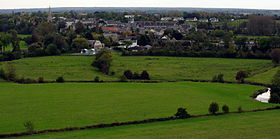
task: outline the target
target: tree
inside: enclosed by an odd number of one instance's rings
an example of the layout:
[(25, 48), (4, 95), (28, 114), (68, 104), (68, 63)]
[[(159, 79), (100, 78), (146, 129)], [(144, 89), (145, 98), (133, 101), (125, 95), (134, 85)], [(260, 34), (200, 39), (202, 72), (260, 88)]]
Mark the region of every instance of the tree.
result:
[(6, 70), (5, 75), (6, 73), (6, 78), (10, 81), (15, 81), (16, 79), (16, 70), (15, 66), (9, 63), (6, 65)]
[(128, 79), (132, 79), (133, 78), (133, 74), (131, 70), (127, 70), (123, 72), (125, 73), (123, 75)]
[(0, 79), (4, 79), (5, 81), (6, 77), (6, 74), (3, 68), (1, 68), (0, 71)]
[(274, 64), (279, 65), (280, 63), (280, 48), (277, 48), (272, 50), (270, 56), (271, 54), (272, 61)]
[(64, 78), (61, 76), (62, 77), (58, 77), (56, 80), (56, 82), (61, 83), (65, 82)]
[(243, 80), (249, 76), (249, 72), (247, 71), (240, 71), (238, 72), (237, 72), (236, 76), (236, 80), (237, 80), (242, 83), (245, 81)]
[(133, 77), (133, 79), (138, 80), (136, 79), (140, 79), (140, 75), (136, 72), (134, 72)]
[(280, 98), (278, 94), (276, 93), (272, 93), (269, 100), (269, 103), (273, 103), (277, 104), (280, 103)]
[(45, 50), (46, 54), (49, 55), (56, 55), (60, 54), (60, 52), (55, 44), (49, 44)]
[(83, 38), (77, 38), (73, 40), (72, 44), (72, 48), (76, 50), (77, 51), (82, 49), (86, 49), (89, 48), (89, 44), (87, 39)]
[(34, 129), (34, 124), (30, 121), (28, 121), (23, 124), (27, 131), (28, 132), (33, 132), (35, 128)]
[(280, 93), (280, 71), (279, 69), (273, 77), (272, 82), (271, 80), (272, 85), (271, 88), (271, 92), (272, 94), (275, 93), (279, 95)]
[(223, 105), (222, 109), (224, 113), (229, 113), (229, 107), (227, 105)]
[(212, 79), (213, 82), (224, 82), (224, 77), (223, 79), (224, 75), (222, 74), (217, 74), (219, 75), (215, 75)]
[(145, 69), (143, 72), (142, 70), (141, 77), (139, 78), (146, 80), (150, 80), (149, 74)]
[(210, 111), (208, 112), (215, 115), (216, 113), (217, 112), (219, 111), (219, 105), (217, 103), (213, 102), (214, 103), (211, 103), (208, 110)]
[(262, 16), (254, 15), (249, 17), (248, 28), (250, 34), (253, 35), (272, 35), (275, 31), (275, 24), (276, 24), (272, 17), (266, 16)]
[(187, 113), (186, 108), (178, 108), (177, 110), (177, 114), (176, 112), (175, 117), (176, 117), (181, 119), (188, 118), (191, 116)]
[(103, 50), (99, 51), (96, 55), (95, 61), (91, 64), (96, 67), (102, 72), (108, 75), (110, 70), (111, 64), (113, 59), (112, 58), (112, 53), (110, 51), (106, 50)]
[(0, 33), (0, 48), (1, 52), (5, 51), (5, 47), (7, 47), (11, 42), (11, 40), (12, 36), (10, 34), (4, 33)]
[(78, 22), (75, 26), (75, 32), (78, 34), (80, 34), (84, 32), (85, 30), (85, 29), (84, 25), (80, 22)]

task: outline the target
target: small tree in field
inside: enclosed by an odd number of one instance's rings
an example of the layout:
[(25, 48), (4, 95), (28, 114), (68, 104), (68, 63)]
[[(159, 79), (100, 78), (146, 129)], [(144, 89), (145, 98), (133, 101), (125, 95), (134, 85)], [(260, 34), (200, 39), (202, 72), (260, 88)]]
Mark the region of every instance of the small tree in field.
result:
[(141, 74), (141, 79), (148, 80), (150, 80), (150, 78), (149, 74), (145, 69)]
[(229, 107), (226, 105), (225, 104), (222, 108), (223, 112), (225, 113), (229, 113)]
[(178, 118), (182, 118), (181, 119), (185, 118), (189, 118), (191, 116), (187, 113), (186, 108), (178, 108), (177, 111), (178, 112), (174, 115)]
[(243, 110), (241, 106), (239, 107), (238, 108), (238, 112), (241, 113), (243, 112)]
[(208, 112), (215, 115), (219, 110), (219, 106), (218, 103), (214, 102), (212, 103), (211, 103), (208, 110), (210, 111)]
[(62, 77), (58, 77), (56, 80), (56, 82), (61, 83), (65, 82), (64, 78)]
[(275, 65), (279, 65), (280, 63), (280, 48), (277, 48), (272, 50), (270, 56), (271, 54), (272, 61)]
[(127, 70), (125, 71), (124, 72), (124, 76), (128, 79), (133, 79), (133, 74), (131, 70)]
[(236, 76), (236, 80), (237, 80), (242, 83), (244, 82), (244, 79), (248, 77), (250, 73), (247, 71), (240, 71), (238, 72), (237, 72)]
[(27, 132), (33, 132), (35, 128), (34, 129), (34, 124), (30, 121), (28, 121), (23, 124), (26, 129)]
[(11, 64), (7, 64), (6, 69), (6, 78), (10, 81), (15, 81), (16, 79), (16, 70), (15, 66)]
[(224, 75), (222, 74), (217, 74), (219, 75), (215, 75), (212, 79), (213, 82), (224, 82)]

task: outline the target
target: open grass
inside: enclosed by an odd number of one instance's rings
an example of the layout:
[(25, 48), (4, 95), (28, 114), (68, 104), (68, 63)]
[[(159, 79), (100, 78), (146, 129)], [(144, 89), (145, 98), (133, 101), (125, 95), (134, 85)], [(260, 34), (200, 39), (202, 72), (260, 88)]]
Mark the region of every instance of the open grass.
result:
[[(27, 45), (25, 41), (20, 41), (19, 44), (21, 50), (27, 50), (28, 49)], [(5, 51), (12, 51), (13, 49), (12, 44), (9, 44), (5, 49)]]
[(239, 19), (237, 20), (236, 20), (229, 22), (228, 23), (229, 26), (233, 26), (236, 27), (240, 25), (241, 23), (248, 22), (248, 19)]
[(26, 85), (2, 82), (0, 82), (0, 133), (8, 133), (25, 131), (23, 123), (30, 120), (34, 123), (36, 130), (59, 128), (74, 126), (82, 126), (103, 123), (109, 123), (119, 121), (124, 121), (141, 120), (149, 118), (154, 118), (172, 116), (179, 107), (186, 107), (188, 112), (193, 115), (200, 114), (204, 114), (208, 113), (208, 107), (211, 102), (218, 102), (221, 106), (226, 104), (230, 107), (230, 111), (236, 111), (239, 106), (246, 110), (276, 106), (273, 104), (267, 104), (259, 102), (249, 97), (254, 92), (262, 87), (257, 86), (233, 84), (203, 83), (186, 82), (145, 84), (137, 83), (75, 83), (53, 84), (30, 84)]
[[(213, 76), (223, 72), (225, 80), (230, 81), (235, 81), (235, 74), (241, 70), (251, 70), (253, 73), (262, 71), (273, 65), (270, 60), (237, 59), (211, 58), (201, 58), (179, 57), (167, 57), (145, 56), (126, 56), (128, 57), (119, 56), (115, 54), (111, 70), (115, 72), (116, 74), (112, 76), (107, 76), (102, 74), (95, 68), (91, 66), (91, 64), (94, 58), (93, 56), (56, 56), (33, 58), (27, 58), (13, 61), (8, 63), (12, 63), (16, 66), (18, 77), (21, 77), (37, 79), (39, 77), (43, 77), (47, 80), (53, 81), (59, 76), (63, 76), (67, 80), (93, 80), (98, 75), (103, 81), (114, 81), (118, 80), (125, 70), (129, 69), (135, 72), (141, 73), (144, 69), (148, 71), (152, 80), (166, 80), (171, 81), (189, 79), (196, 79), (211, 80)], [(2, 62), (0, 65), (4, 66), (6, 62)]]
[(163, 139), (176, 138), (208, 138), (219, 139), (228, 138), (233, 139), (242, 138), (259, 139), (263, 138), (270, 139), (279, 138), (279, 132), (280, 116), (279, 118), (280, 110), (275, 110), (273, 111), (269, 111), (253, 113), (233, 114), (214, 117), (210, 117), (198, 118), (182, 120), (174, 121), (162, 122), (147, 124), (136, 125), (98, 129), (78, 131), (67, 132), (61, 133), (54, 133), (24, 137), (25, 138), (46, 138), (57, 139), (55, 138), (64, 139), (86, 139), (92, 138), (121, 139), (132, 138), (136, 139), (157, 138)]
[(249, 81), (258, 82), (260, 83), (271, 84), (271, 81), (273, 77), (276, 73), (279, 69), (280, 71), (280, 67), (276, 67), (278, 68), (274, 68), (268, 71), (257, 75), (247, 79), (245, 80)]

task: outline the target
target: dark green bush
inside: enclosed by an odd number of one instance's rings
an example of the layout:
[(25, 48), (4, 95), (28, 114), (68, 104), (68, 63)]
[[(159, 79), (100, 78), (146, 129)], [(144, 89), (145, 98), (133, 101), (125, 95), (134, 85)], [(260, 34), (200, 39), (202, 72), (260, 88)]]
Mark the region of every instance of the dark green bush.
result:
[(272, 93), (270, 99), (269, 98), (269, 103), (273, 103), (278, 104), (280, 103), (280, 98), (278, 94), (274, 93)]
[(100, 82), (100, 80), (99, 76), (96, 76), (94, 80), (94, 82)]
[(229, 107), (227, 105), (223, 105), (222, 109), (224, 113), (229, 113)]
[(44, 78), (43, 77), (39, 77), (38, 79), (38, 83), (44, 83)]
[(56, 82), (61, 83), (65, 82), (64, 78), (62, 77), (58, 77), (56, 80)]
[(176, 112), (175, 117), (183, 119), (185, 118), (189, 118), (190, 116), (186, 110), (186, 108), (178, 108), (177, 110), (177, 114)]
[(215, 114), (219, 111), (219, 107), (218, 103), (214, 102), (213, 101), (210, 105), (208, 111), (209, 109), (209, 113), (214, 114)]

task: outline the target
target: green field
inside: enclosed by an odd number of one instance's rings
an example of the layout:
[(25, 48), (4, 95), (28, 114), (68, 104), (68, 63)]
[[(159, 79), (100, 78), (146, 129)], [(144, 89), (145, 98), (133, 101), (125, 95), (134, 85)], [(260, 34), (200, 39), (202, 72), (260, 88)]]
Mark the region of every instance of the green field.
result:
[(274, 68), (268, 71), (257, 75), (247, 79), (245, 80), (249, 81), (258, 82), (260, 83), (271, 84), (271, 81), (273, 77), (276, 73), (279, 69), (280, 71), (280, 67), (276, 67), (278, 68)]
[(259, 39), (264, 38), (269, 38), (271, 36), (255, 36), (241, 35), (237, 35), (236, 37), (238, 38), (243, 37), (247, 37), (249, 39), (256, 39), (261, 38)]
[(31, 37), (33, 35), (27, 34), (18, 34), (19, 39), (20, 38), (24, 38)]
[[(20, 41), (19, 44), (21, 50), (27, 50), (28, 48), (27, 43), (26, 45), (25, 41)], [(5, 51), (12, 51), (13, 49), (12, 44), (8, 45), (5, 49)]]
[(248, 22), (248, 19), (239, 19), (237, 20), (236, 20), (229, 22), (228, 23), (229, 26), (235, 26), (236, 27), (240, 25), (241, 23)]
[(162, 138), (166, 139), (173, 138), (207, 138), (220, 139), (227, 138), (234, 139), (238, 138), (255, 139), (264, 139), (262, 138), (271, 139), (275, 139), (279, 138), (279, 132), (280, 116), (279, 118), (280, 110), (275, 110), (271, 111), (253, 113), (233, 114), (214, 117), (210, 117), (198, 118), (183, 120), (174, 121), (162, 122), (147, 124), (135, 125), (109, 128), (88, 130), (67, 132), (59, 133), (52, 133), (40, 135), (36, 135), (25, 137), (23, 138), (31, 138), (70, 139), (88, 139), (92, 138), (121, 139), (135, 138), (138, 139)]
[[(152, 80), (165, 80), (171, 81), (189, 79), (196, 79), (211, 80), (214, 75), (221, 73), (223, 73), (225, 80), (231, 81), (235, 81), (235, 74), (241, 70), (251, 70), (253, 73), (263, 71), (273, 65), (270, 60), (235, 59), (213, 58), (201, 58), (179, 57), (163, 57), (141, 56), (119, 56), (115, 54), (111, 70), (117, 73), (113, 76), (107, 76), (102, 74), (95, 68), (90, 65), (95, 57), (89, 56), (56, 56), (33, 58), (27, 58), (13, 61), (8, 63), (12, 63), (16, 66), (18, 77), (19, 78), (23, 77), (36, 79), (39, 77), (43, 77), (47, 80), (53, 81), (59, 76), (63, 76), (67, 80), (93, 80), (96, 76), (100, 76), (101, 80), (109, 81), (118, 80), (125, 70), (129, 69), (135, 72), (141, 73), (144, 69), (148, 71)], [(6, 62), (2, 62), (0, 65), (4, 66)]]
[(0, 133), (8, 133), (25, 131), (23, 123), (30, 120), (34, 123), (36, 130), (59, 128), (74, 126), (82, 126), (103, 123), (107, 123), (124, 121), (141, 120), (149, 118), (154, 118), (172, 116), (179, 107), (186, 107), (188, 112), (193, 115), (200, 114), (204, 114), (208, 113), (208, 107), (211, 102), (217, 102), (221, 105), (227, 104), (230, 108), (230, 111), (236, 111), (239, 106), (242, 106), (243, 110), (249, 110), (274, 106), (273, 104), (266, 104), (256, 101), (249, 97), (257, 90), (263, 88), (258, 86), (231, 84), (205, 83), (184, 82), (168, 83), (116, 83), (75, 83), (53, 84), (28, 84), (28, 85), (0, 82)]

